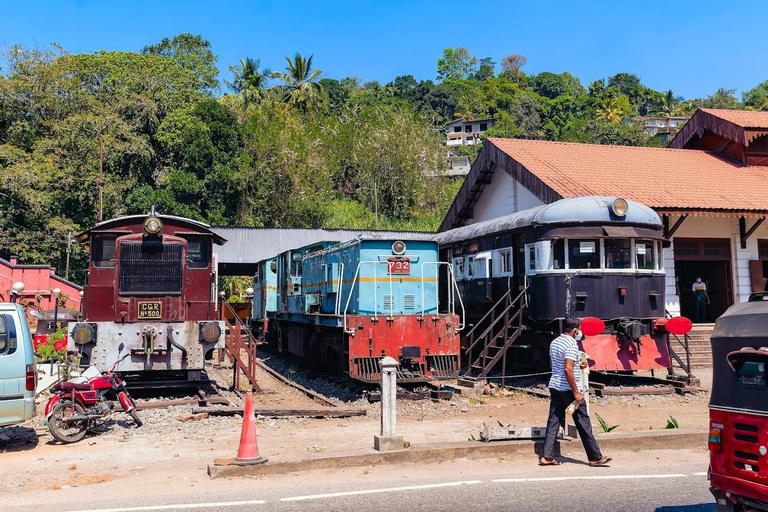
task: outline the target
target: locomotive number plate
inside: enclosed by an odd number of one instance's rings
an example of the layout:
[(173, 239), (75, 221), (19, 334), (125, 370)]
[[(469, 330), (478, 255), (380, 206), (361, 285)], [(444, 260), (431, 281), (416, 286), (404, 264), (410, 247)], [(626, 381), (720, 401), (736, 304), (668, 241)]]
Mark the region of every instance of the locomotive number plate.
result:
[(407, 275), (411, 273), (411, 262), (409, 258), (405, 257), (389, 257), (387, 263), (388, 270), (388, 274), (405, 274)]
[(154, 301), (150, 302), (138, 302), (138, 319), (160, 319), (162, 316), (162, 302), (158, 301)]

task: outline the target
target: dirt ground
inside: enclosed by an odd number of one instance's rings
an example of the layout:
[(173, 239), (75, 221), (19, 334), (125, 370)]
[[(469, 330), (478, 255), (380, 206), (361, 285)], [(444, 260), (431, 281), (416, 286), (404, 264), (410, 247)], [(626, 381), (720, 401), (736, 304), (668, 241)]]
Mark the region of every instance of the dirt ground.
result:
[[(31, 490), (57, 490), (131, 477), (146, 472), (163, 472), (182, 467), (194, 471), (194, 481), (206, 482), (205, 467), (216, 457), (231, 457), (237, 453), (242, 417), (211, 417), (197, 422), (180, 422), (179, 416), (192, 410), (192, 405), (141, 411), (145, 426), (137, 428), (126, 414), (115, 414), (100, 432), (90, 434), (78, 443), (63, 446), (52, 439), (42, 417), (46, 397), (42, 396), (38, 408), (38, 417), (20, 426), (0, 429), (0, 498)], [(398, 430), (411, 444), (467, 441), (478, 437), (482, 422), (519, 426), (544, 426), (546, 421), (549, 400), (515, 392), (466, 397), (455, 395), (451, 401), (398, 401)], [(273, 461), (294, 460), (372, 450), (373, 437), (380, 429), (380, 405), (358, 400), (344, 406), (365, 407), (368, 415), (361, 417), (330, 419), (296, 418), (257, 418), (258, 441), (261, 454)], [(682, 428), (699, 428), (708, 426), (707, 406), (711, 381), (711, 370), (696, 372), (701, 379), (703, 391), (697, 394), (592, 398), (591, 407), (593, 422), (597, 413), (617, 431), (656, 430), (664, 428), (671, 415)], [(260, 373), (264, 393), (255, 397), (255, 407), (319, 406), (297, 391)]]

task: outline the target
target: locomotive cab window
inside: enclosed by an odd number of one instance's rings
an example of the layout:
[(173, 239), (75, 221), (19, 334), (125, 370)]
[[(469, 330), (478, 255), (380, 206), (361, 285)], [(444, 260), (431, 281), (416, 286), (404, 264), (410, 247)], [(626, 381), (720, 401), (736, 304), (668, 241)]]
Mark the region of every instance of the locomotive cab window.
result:
[(187, 236), (183, 238), (187, 239), (187, 267), (193, 269), (203, 269), (208, 268), (210, 261), (210, 239), (207, 237)]
[(568, 241), (568, 265), (570, 269), (600, 269), (600, 239), (572, 239)]
[(92, 257), (94, 266), (100, 268), (115, 268), (115, 258), (116, 236), (112, 235), (100, 235), (93, 237)]
[(605, 266), (606, 269), (628, 269), (632, 268), (632, 260), (630, 250), (631, 243), (629, 239), (617, 239), (609, 238), (604, 240)]
[(466, 270), (466, 277), (469, 279), (474, 279), (475, 275), (475, 256), (473, 255), (467, 257)]
[(291, 253), (290, 264), (290, 277), (295, 278), (301, 277), (302, 273), (302, 254), (298, 252)]
[(655, 262), (656, 260), (656, 254), (654, 242), (649, 240), (635, 240), (635, 256), (636, 268), (640, 270), (655, 270), (656, 266)]

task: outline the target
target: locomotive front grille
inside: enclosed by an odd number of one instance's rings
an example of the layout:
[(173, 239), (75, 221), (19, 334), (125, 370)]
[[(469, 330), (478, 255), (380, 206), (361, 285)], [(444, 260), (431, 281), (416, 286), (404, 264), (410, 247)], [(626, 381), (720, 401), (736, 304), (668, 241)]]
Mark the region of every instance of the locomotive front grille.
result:
[(458, 355), (427, 355), (426, 358), (427, 367), (434, 378), (455, 378), (458, 374), (459, 367), (458, 364)]
[(182, 290), (182, 266), (183, 246), (178, 243), (163, 244), (159, 243), (145, 243), (123, 242), (120, 247), (119, 291), (120, 295), (138, 294), (143, 295), (163, 295), (180, 294)]

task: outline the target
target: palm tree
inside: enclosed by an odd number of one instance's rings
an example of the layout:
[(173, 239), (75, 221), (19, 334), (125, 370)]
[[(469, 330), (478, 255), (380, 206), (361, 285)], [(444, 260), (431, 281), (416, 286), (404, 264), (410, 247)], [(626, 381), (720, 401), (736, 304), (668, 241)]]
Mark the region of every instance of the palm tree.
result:
[(282, 93), (283, 101), (305, 112), (323, 107), (328, 99), (327, 93), (319, 82), (322, 74), (320, 70), (312, 70), (312, 64), (313, 56), (306, 58), (296, 53), (294, 59), (286, 57), (288, 64), (285, 73), (274, 72), (271, 78), (277, 78), (283, 81), (283, 85), (277, 87), (278, 91)]
[(617, 104), (616, 100), (612, 99), (605, 102), (603, 102), (600, 108), (596, 109), (597, 119), (602, 119), (614, 124), (620, 122), (622, 117), (622, 111)]
[(233, 66), (229, 66), (229, 70), (233, 73), (233, 82), (224, 79), (227, 86), (232, 90), (241, 95), (246, 106), (251, 103), (258, 103), (264, 96), (266, 87), (272, 73), (269, 69), (259, 70), (260, 60), (256, 59), (247, 58), (244, 60), (240, 58), (240, 64)]

